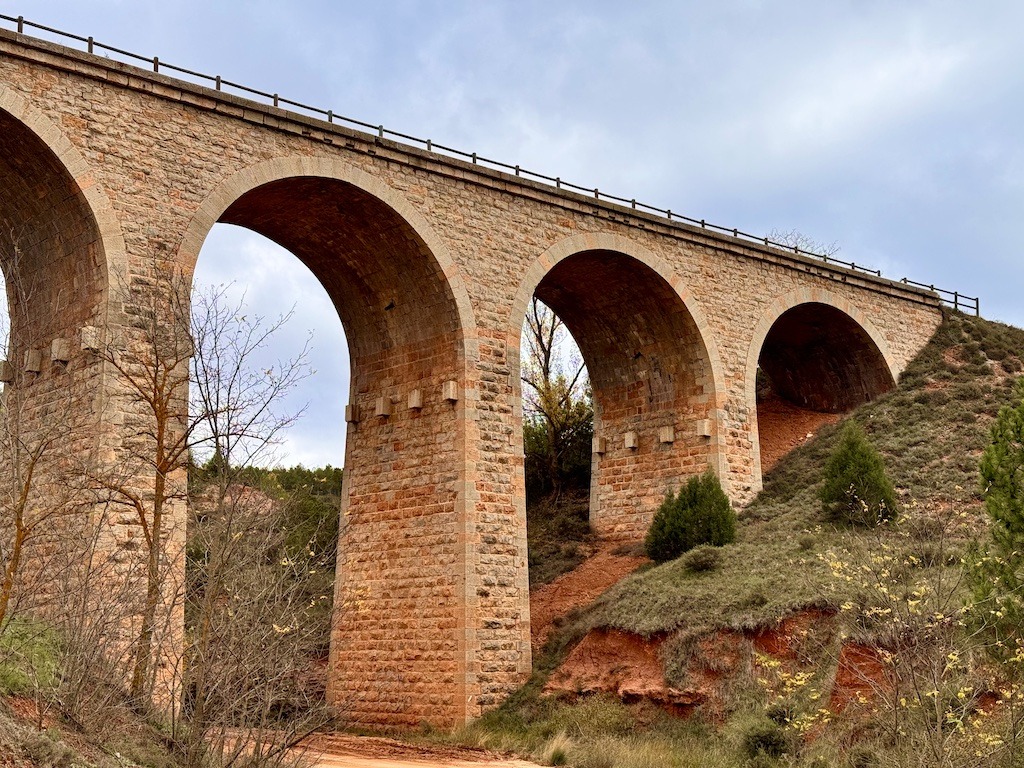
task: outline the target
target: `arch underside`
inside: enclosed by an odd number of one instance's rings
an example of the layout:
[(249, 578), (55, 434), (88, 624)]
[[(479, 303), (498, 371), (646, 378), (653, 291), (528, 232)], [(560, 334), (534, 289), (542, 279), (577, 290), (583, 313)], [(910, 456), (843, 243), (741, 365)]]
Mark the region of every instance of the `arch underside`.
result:
[(791, 308), (780, 315), (767, 333), (759, 355), (756, 389), (758, 448), (762, 471), (769, 469), (786, 453), (823, 425), (837, 420), (840, 416), (892, 389), (896, 383), (884, 355), (865, 328), (849, 315), (836, 307), (821, 303), (809, 302)]
[[(580, 348), (592, 382), (595, 411), (595, 436), (603, 452), (594, 456), (592, 468), (591, 523), (603, 536), (626, 539), (642, 537), (665, 492), (678, 486), (687, 477), (704, 471), (712, 460), (709, 438), (698, 431), (697, 423), (707, 419), (713, 403), (713, 379), (707, 349), (691, 314), (669, 283), (652, 269), (631, 256), (611, 250), (589, 250), (567, 257), (554, 266), (537, 286), (535, 294), (563, 320)], [(636, 435), (636, 448), (627, 447), (627, 435)]]
[(850, 317), (838, 309), (824, 304), (809, 303), (792, 308), (781, 315), (771, 328), (762, 347), (759, 364), (769, 379), (772, 389), (782, 398), (800, 407), (827, 413), (842, 413), (871, 400), (894, 387), (894, 379), (882, 354), (867, 332)]
[(76, 337), (81, 326), (95, 320), (105, 287), (105, 269), (101, 238), (95, 218), (77, 183), (61, 162), (43, 141), (11, 114), (0, 110), (0, 258), (6, 284), (11, 321), (11, 360), (22, 360), (25, 349), (46, 347), (55, 338)]

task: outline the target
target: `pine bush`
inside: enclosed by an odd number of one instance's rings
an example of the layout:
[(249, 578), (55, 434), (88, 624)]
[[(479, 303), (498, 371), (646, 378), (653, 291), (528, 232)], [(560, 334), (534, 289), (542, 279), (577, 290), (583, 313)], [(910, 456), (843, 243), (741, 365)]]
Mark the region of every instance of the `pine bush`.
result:
[(967, 558), (974, 605), (968, 615), (972, 632), (986, 640), (985, 645), (993, 656), (1003, 663), (1003, 669), (1024, 678), (1024, 643), (1020, 629), (1024, 622), (1024, 377), (1016, 381), (1013, 392), (1014, 404), (1001, 410), (991, 430), (991, 442), (984, 452), (980, 465), (981, 481), (986, 510), (991, 522), (989, 542), (973, 547)]
[(736, 519), (727, 495), (723, 491), (716, 475), (709, 470), (704, 475), (692, 477), (674, 496), (670, 491), (656, 513), (647, 534), (645, 545), (648, 556), (657, 562), (665, 562), (676, 558), (699, 545), (706, 544), (722, 546), (735, 540)]
[(893, 486), (887, 476), (881, 456), (868, 440), (864, 432), (856, 422), (849, 421), (843, 429), (839, 444), (825, 465), (825, 482), (820, 492), (824, 515), (830, 520), (837, 523), (872, 527), (896, 517), (897, 507)]

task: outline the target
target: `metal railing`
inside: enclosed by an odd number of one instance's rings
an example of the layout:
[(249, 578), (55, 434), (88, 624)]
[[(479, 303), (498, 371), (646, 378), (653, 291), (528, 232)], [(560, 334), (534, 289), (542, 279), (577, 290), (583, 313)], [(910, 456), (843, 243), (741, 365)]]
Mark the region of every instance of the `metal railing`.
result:
[[(211, 85), (217, 91), (234, 91), (247, 97), (266, 100), (276, 108), (286, 107), (333, 124), (364, 129), (381, 139), (392, 138), (407, 145), (423, 147), (429, 152), (441, 154), (512, 174), (517, 177), (552, 185), (557, 189), (579, 193), (596, 199), (620, 204), (634, 210), (663, 217), (669, 221), (688, 224), (750, 242), (771, 247), (820, 260), (824, 263), (882, 278), (882, 272), (851, 261), (847, 262), (830, 255), (817, 253), (732, 228), (722, 226), (638, 201), (634, 198), (625, 198), (580, 185), (486, 157), (386, 128), (381, 124), (375, 124), (344, 116), (332, 110), (326, 110), (230, 81), (219, 75), (210, 75), (164, 62), (156, 56), (148, 57), (98, 42), (92, 36), (84, 37), (26, 20), (23, 16), (14, 17), (0, 14), (0, 20), (15, 24), (18, 33), (24, 35), (27, 28), (53, 34), (62, 40), (70, 40), (85, 44), (86, 51), (91, 54), (101, 51), (126, 58), (128, 64), (143, 63), (155, 73), (170, 72), (183, 77), (178, 79), (194, 78), (202, 85)], [(933, 291), (942, 301), (955, 309), (980, 315), (980, 300), (955, 291), (950, 291), (904, 278), (899, 282)]]

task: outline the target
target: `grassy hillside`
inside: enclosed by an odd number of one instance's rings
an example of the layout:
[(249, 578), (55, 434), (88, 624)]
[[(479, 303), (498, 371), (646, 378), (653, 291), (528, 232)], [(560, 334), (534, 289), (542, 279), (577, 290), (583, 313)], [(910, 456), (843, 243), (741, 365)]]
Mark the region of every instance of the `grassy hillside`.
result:
[[(524, 750), (548, 761), (590, 766), (635, 765), (1004, 765), (1005, 747), (980, 744), (947, 761), (954, 734), (981, 711), (978, 703), (997, 682), (982, 680), (978, 658), (962, 664), (955, 649), (936, 665), (924, 652), (945, 654), (962, 632), (928, 617), (947, 616), (963, 604), (963, 557), (971, 540), (986, 535), (987, 525), (979, 485), (978, 462), (999, 407), (1009, 403), (1014, 380), (1024, 368), (1024, 330), (951, 313), (890, 393), (850, 413), (883, 456), (901, 505), (899, 522), (874, 529), (840, 528), (825, 522), (818, 497), (825, 461), (834, 449), (843, 423), (821, 429), (816, 437), (787, 456), (766, 476), (764, 491), (740, 514), (737, 542), (722, 549), (717, 569), (692, 573), (682, 559), (643, 570), (617, 584), (589, 607), (569, 619), (536, 661), (533, 680), (498, 711), (486, 717), (465, 737)], [(667, 684), (683, 689), (731, 674), (722, 706), (713, 714), (699, 712), (684, 723), (649, 705), (629, 707), (609, 697), (562, 701), (540, 695), (545, 681), (579, 639), (598, 627), (659, 639)], [(931, 701), (945, 700), (941, 688), (955, 679), (960, 687), (948, 707), (929, 719), (900, 697), (905, 712), (896, 731), (869, 715), (841, 717), (821, 705), (826, 685), (838, 680), (837, 659), (856, 640), (914, 685), (928, 663), (936, 681)], [(793, 661), (765, 661), (749, 637), (811, 607), (825, 618), (805, 631)], [(748, 640), (738, 661), (715, 659), (715, 650), (745, 631)], [(955, 728), (945, 721), (960, 712)]]
[(689, 574), (678, 560), (627, 579), (605, 594), (588, 616), (593, 625), (619, 628), (643, 634), (684, 629), (695, 633), (717, 627), (753, 628), (774, 622), (797, 607), (843, 602), (855, 596), (837, 589), (825, 552), (843, 550), (859, 563), (883, 536), (925, 562), (932, 562), (940, 533), (950, 528), (949, 511), (961, 512), (951, 547), (983, 529), (985, 521), (979, 487), (978, 460), (988, 441), (991, 422), (1001, 406), (1009, 403), (1015, 375), (1023, 368), (1024, 330), (955, 314), (946, 320), (929, 344), (908, 367), (895, 390), (851, 413), (883, 456), (902, 503), (901, 524), (872, 533), (829, 526), (821, 515), (818, 497), (824, 463), (835, 448), (842, 424), (824, 427), (814, 439), (794, 451), (767, 475), (763, 492), (741, 513), (737, 544), (724, 548), (721, 568), (709, 575)]

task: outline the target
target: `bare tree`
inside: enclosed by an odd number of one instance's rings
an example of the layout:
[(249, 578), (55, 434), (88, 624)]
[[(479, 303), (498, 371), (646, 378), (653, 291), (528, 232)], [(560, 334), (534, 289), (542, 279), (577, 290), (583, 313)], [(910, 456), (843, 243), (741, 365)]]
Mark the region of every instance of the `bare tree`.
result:
[(118, 296), (131, 322), (115, 334), (109, 329), (99, 354), (113, 372), (128, 432), (116, 461), (93, 469), (90, 477), (108, 504), (128, 511), (142, 537), (141, 547), (145, 564), (144, 593), (136, 634), (129, 642), (133, 650), (129, 688), (132, 699), (139, 705), (149, 702), (155, 676), (154, 641), (159, 621), (158, 612), (162, 604), (169, 615), (180, 605), (183, 586), (167, 570), (180, 556), (180, 551), (167, 551), (185, 532), (170, 530), (167, 516), (175, 503), (183, 505), (187, 499), (186, 464), (195, 426), (187, 417), (189, 366), (193, 351), (188, 309), (189, 287), (183, 276), (177, 275), (159, 284), (145, 279), (121, 280)]
[(817, 240), (795, 229), (785, 230), (774, 228), (765, 236), (772, 244), (794, 249), (809, 254), (832, 257), (842, 249), (835, 240), (829, 243)]
[(270, 323), (243, 313), (243, 307), (226, 302), (224, 292), (198, 293), (193, 300), (193, 337), (196, 349), (192, 380), (193, 445), (211, 457), (195, 481), (186, 609), (190, 640), (179, 690), (183, 697), (174, 731), (191, 766), (200, 766), (211, 753), (222, 763), (275, 764), (292, 758), (291, 748), (314, 727), (323, 723), (323, 712), (298, 684), (321, 640), (322, 628), (308, 617), (313, 606), (304, 583), (319, 561), (307, 547), (295, 552), (287, 547), (280, 502), (246, 484), (251, 466), (266, 462), (280, 435), (299, 415), (282, 409), (285, 396), (308, 372), (305, 347), (289, 360), (270, 367), (256, 367), (256, 358), (291, 315)]
[(191, 639), (182, 681), (183, 699), (173, 733), (182, 746), (187, 765), (199, 768), (210, 756), (224, 766), (244, 760), (249, 765), (274, 765), (292, 760), (299, 741), (327, 721), (320, 688), (310, 681), (324, 633), (323, 622), (317, 620), (317, 596), (311, 600), (306, 586), (319, 564), (311, 550), (297, 551), (287, 546), (281, 503), (257, 489), (240, 484), (240, 471), (223, 462), (214, 465), (201, 494), (195, 499), (186, 611)]
[(267, 368), (254, 368), (255, 357), (290, 315), (269, 324), (245, 314), (242, 306), (229, 303), (225, 288), (193, 292), (183, 275), (156, 282), (138, 278), (121, 286), (121, 294), (131, 324), (115, 338), (107, 338), (100, 355), (115, 373), (130, 429), (117, 462), (92, 474), (108, 503), (130, 511), (141, 534), (145, 563), (145, 596), (139, 615), (130, 680), (130, 694), (140, 705), (150, 701), (156, 678), (159, 635), (173, 639), (183, 602), (183, 576), (173, 565), (181, 562), (185, 532), (168, 524), (171, 519), (183, 520), (188, 497), (187, 468), (191, 456), (215, 454), (230, 463), (245, 467), (260, 458), (294, 416), (282, 417), (278, 412), (282, 398), (306, 372), (304, 348), (289, 362)]

